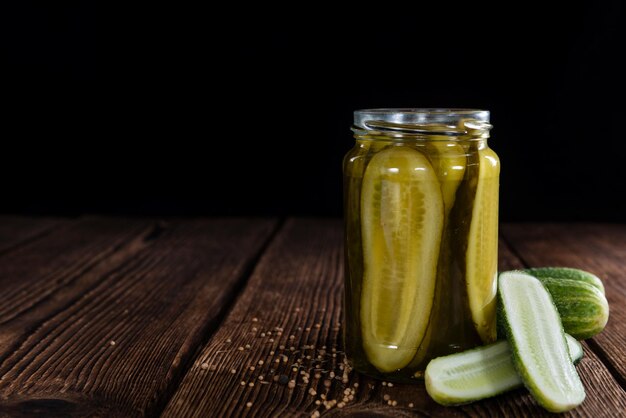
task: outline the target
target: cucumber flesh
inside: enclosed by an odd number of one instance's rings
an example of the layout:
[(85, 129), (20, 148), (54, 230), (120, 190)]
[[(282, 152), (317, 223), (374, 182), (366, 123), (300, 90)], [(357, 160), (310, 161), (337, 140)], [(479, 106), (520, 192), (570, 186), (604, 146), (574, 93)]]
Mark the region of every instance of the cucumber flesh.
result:
[(557, 279), (564, 279), (580, 281), (587, 283), (599, 289), (605, 295), (605, 290), (601, 279), (592, 273), (582, 270), (573, 268), (561, 267), (541, 267), (539, 268), (533, 268), (525, 269), (524, 271), (540, 279), (548, 278)]
[(498, 200), (499, 178), (499, 161), (497, 155), (489, 148), (478, 150), (479, 162), (479, 176), (469, 233), (466, 257), (466, 282), (469, 305), (475, 327), (480, 337), (485, 344), (496, 340), (496, 312), (498, 229)]
[[(438, 403), (444, 405), (460, 405), (495, 396), (510, 390), (523, 386), (523, 382), (515, 370), (511, 356), (510, 347), (508, 341), (499, 341), (499, 342), (447, 356), (434, 359), (428, 365), (425, 372), (425, 383), (428, 394)], [(583, 350), (581, 344), (573, 337), (566, 335), (567, 344), (571, 358), (574, 363), (578, 362), (583, 356)]]
[(361, 220), (364, 265), (361, 300), (361, 330), (364, 350), (370, 362), (381, 372), (391, 372), (406, 367), (415, 355), (427, 328), (434, 296), (437, 264), (444, 220), (444, 209), (439, 181), (428, 159), (420, 152), (404, 146), (394, 146), (378, 152), (367, 165), (363, 180), (361, 200)]
[(584, 355), (584, 351), (581, 343), (574, 337), (568, 334), (565, 334), (567, 344), (570, 357), (574, 365), (578, 364)]
[(525, 385), (539, 404), (550, 412), (561, 412), (569, 410), (582, 403), (585, 397), (585, 391), (570, 357), (560, 317), (549, 293), (538, 279), (526, 273), (518, 271), (513, 271), (499, 274), (499, 307), (505, 330), (511, 349), (514, 366)]

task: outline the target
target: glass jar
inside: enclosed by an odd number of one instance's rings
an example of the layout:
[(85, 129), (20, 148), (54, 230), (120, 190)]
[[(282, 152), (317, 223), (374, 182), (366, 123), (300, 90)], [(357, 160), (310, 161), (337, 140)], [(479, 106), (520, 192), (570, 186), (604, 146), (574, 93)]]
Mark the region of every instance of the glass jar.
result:
[(346, 259), (344, 347), (349, 361), (356, 370), (375, 377), (404, 382), (422, 378), (425, 367), (432, 358), (453, 353), (494, 341), (496, 337), (495, 314), (497, 277), (499, 158), (487, 145), (490, 127), (488, 111), (456, 109), (373, 109), (355, 111), (353, 131), (357, 143), (344, 158), (345, 255)]

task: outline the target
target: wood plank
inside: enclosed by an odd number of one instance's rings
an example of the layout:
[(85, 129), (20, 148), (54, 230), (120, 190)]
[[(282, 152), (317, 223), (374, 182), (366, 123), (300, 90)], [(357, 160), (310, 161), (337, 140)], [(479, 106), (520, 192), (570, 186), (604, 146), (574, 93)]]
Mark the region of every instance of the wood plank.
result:
[(102, 274), (134, 254), (142, 247), (149, 244), (143, 238), (149, 234), (152, 229), (152, 223), (123, 220), (108, 220), (93, 218), (86, 218), (59, 228), (54, 233), (20, 246), (0, 259), (0, 289), (2, 289), (2, 299), (0, 303), (0, 361), (12, 347), (24, 338), (24, 334), (28, 329), (68, 304), (79, 295), (89, 289), (99, 278)]
[(600, 224), (534, 224), (530, 225), (507, 225), (504, 230), (505, 236), (515, 250), (529, 266), (567, 266), (587, 270), (597, 275), (603, 280), (610, 309), (610, 316), (606, 329), (589, 341), (590, 345), (608, 365), (622, 386), (626, 389), (626, 314), (626, 225)]
[(276, 226), (273, 220), (219, 219), (169, 222), (89, 219), (13, 252), (10, 261), (0, 260), (0, 281), (8, 290), (0, 308), (0, 416), (32, 416), (39, 412), (61, 416), (137, 416), (154, 415), (162, 409), (195, 350), (208, 337), (235, 294), (248, 269)]
[[(224, 322), (195, 360), (164, 412), (163, 417), (310, 416), (316, 411), (333, 416), (440, 416), (451, 417), (546, 416), (550, 415), (535, 404), (526, 391), (521, 390), (486, 401), (457, 408), (445, 408), (433, 402), (427, 395), (423, 385), (385, 385), (381, 382), (352, 372), (344, 375), (340, 336), (341, 332), (343, 271), (342, 228), (338, 221), (299, 219), (289, 221), (262, 258), (243, 293)], [(563, 416), (592, 417), (607, 416), (626, 409), (623, 391), (593, 353), (588, 350), (580, 367), (589, 395), (583, 406)], [(506, 269), (523, 267), (521, 262), (503, 242), (500, 251), (500, 267)], [(327, 411), (323, 403), (330, 400), (338, 401)], [(294, 387), (289, 387), (289, 380), (295, 380)], [(306, 380), (302, 372), (310, 374)], [(395, 400), (397, 405), (387, 405)]]
[(14, 247), (40, 237), (45, 234), (50, 232), (54, 228), (70, 222), (70, 220), (53, 218), (35, 218), (3, 215), (0, 218), (0, 256), (10, 251)]
[[(337, 347), (340, 329), (343, 273), (342, 228), (337, 220), (289, 220), (267, 250), (249, 281), (247, 286), (228, 316), (194, 363), (166, 409), (164, 416), (217, 417), (239, 416), (251, 410), (245, 406), (249, 402), (255, 404), (255, 416), (288, 416), (292, 414), (314, 411), (314, 397), (308, 395), (309, 388), (319, 388), (323, 380), (311, 376), (312, 384), (306, 385), (300, 377), (294, 390), (273, 380), (274, 375), (284, 375), (293, 380), (298, 373), (291, 370), (299, 359), (313, 351), (317, 353), (326, 344), (326, 352), (323, 356), (323, 369), (336, 370), (341, 361), (340, 353), (332, 353)], [(339, 386), (333, 379), (332, 392)], [(316, 350), (304, 349), (311, 344), (315, 346)], [(330, 378), (325, 372), (324, 379)]]

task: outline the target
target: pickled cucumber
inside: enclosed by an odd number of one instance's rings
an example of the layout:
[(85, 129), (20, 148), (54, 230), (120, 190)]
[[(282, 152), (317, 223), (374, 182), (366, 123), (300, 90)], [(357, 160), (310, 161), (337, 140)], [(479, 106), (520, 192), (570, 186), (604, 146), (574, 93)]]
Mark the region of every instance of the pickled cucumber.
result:
[(499, 177), (499, 161), (497, 156), (490, 148), (478, 149), (478, 178), (467, 245), (466, 262), (466, 283), (470, 310), (474, 324), (479, 335), (485, 344), (496, 340), (496, 326), (495, 317), (497, 282), (497, 258), (498, 236), (498, 199)]
[(376, 153), (365, 169), (361, 197), (361, 219), (363, 258), (363, 272), (361, 302), (361, 330), (364, 350), (371, 364), (381, 372), (390, 372), (398, 370), (409, 364), (416, 353), (426, 331), (434, 298), (437, 264), (444, 221), (444, 205), (440, 185), (435, 172), (429, 161), (421, 152), (405, 146), (394, 146)]
[(432, 165), (440, 181), (444, 203), (446, 218), (455, 202), (456, 191), (464, 177), (466, 162), (465, 152), (462, 146), (452, 141), (437, 141), (428, 145), (431, 152), (431, 157)]

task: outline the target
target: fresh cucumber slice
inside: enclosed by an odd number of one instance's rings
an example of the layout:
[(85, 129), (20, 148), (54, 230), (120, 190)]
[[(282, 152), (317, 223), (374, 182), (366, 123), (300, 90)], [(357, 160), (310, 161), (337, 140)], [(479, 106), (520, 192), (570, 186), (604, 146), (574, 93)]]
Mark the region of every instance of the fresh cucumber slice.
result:
[(415, 355), (426, 330), (433, 302), (438, 256), (443, 226), (443, 203), (440, 186), (435, 173), (427, 158), (420, 152), (404, 146), (396, 146), (379, 151), (371, 160), (364, 173), (361, 199), (363, 255), (364, 271), (362, 285), (361, 312), (361, 325), (364, 350), (370, 362), (381, 372), (391, 372), (405, 367)]
[(569, 410), (582, 403), (585, 397), (584, 388), (570, 358), (560, 317), (549, 293), (538, 279), (526, 273), (518, 271), (500, 273), (498, 286), (500, 316), (511, 348), (513, 363), (524, 383), (538, 403), (550, 412), (561, 412)]
[(495, 317), (497, 282), (498, 217), (499, 161), (497, 156), (490, 148), (478, 149), (479, 162), (478, 175), (478, 180), (472, 213), (466, 257), (466, 281), (469, 305), (475, 327), (480, 337), (485, 344), (496, 340), (496, 326)]
[[(511, 357), (510, 344), (506, 341), (500, 341), (495, 343), (432, 360), (428, 365), (425, 372), (425, 384), (428, 394), (437, 402), (443, 405), (461, 405), (494, 396), (524, 385), (515, 369)], [(575, 364), (583, 357), (583, 351), (581, 344), (573, 337), (566, 335), (567, 343), (572, 360)]]
[[(549, 292), (558, 311), (565, 332), (579, 340), (590, 338), (603, 331), (608, 321), (609, 315), (609, 307), (607, 299), (595, 280), (591, 279), (582, 271), (574, 269), (552, 268), (541, 268), (537, 269), (527, 269), (523, 271), (539, 279)], [(504, 335), (504, 331), (499, 323), (499, 335)], [(583, 274), (579, 276), (578, 271)], [(550, 276), (560, 276), (558, 278)]]
[(567, 344), (570, 357), (574, 365), (578, 364), (584, 355), (584, 351), (581, 343), (574, 337), (568, 334), (565, 334)]
[(592, 273), (580, 269), (561, 267), (541, 267), (539, 268), (531, 268), (523, 270), (536, 277), (542, 279), (546, 278), (575, 280), (587, 283), (599, 289), (605, 295), (605, 290), (601, 279)]

